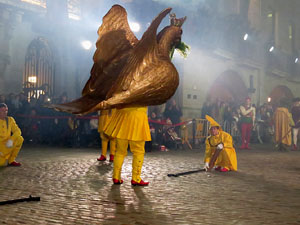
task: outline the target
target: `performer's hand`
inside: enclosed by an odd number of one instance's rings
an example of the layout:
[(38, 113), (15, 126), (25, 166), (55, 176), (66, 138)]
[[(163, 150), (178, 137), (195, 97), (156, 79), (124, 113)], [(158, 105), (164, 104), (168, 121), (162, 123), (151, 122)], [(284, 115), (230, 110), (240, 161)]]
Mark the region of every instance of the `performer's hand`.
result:
[(107, 101), (105, 100), (101, 102), (97, 105), (99, 109), (104, 110), (102, 109), (107, 109), (108, 105)]
[(220, 150), (222, 150), (224, 147), (225, 146), (221, 143), (217, 145), (217, 149)]
[(6, 143), (6, 147), (8, 148), (12, 148), (13, 146), (13, 142), (10, 138)]
[(206, 171), (209, 169), (209, 162), (206, 162), (204, 168)]

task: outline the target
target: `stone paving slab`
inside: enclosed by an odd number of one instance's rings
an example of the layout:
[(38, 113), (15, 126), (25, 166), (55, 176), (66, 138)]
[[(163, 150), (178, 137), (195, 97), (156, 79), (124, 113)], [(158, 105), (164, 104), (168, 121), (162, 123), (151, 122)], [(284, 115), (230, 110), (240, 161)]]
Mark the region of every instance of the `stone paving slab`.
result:
[(167, 174), (187, 171), (202, 168), (204, 150), (172, 150), (168, 152), (152, 152), (146, 153), (143, 171), (143, 179), (150, 182), (149, 187), (134, 187), (130, 186), (132, 154), (129, 154), (125, 160), (122, 175), (125, 184), (119, 185), (113, 185), (111, 180), (112, 170), (112, 164), (108, 162), (96, 162), (100, 150), (90, 148), (80, 149), (47, 148), (43, 147), (23, 148), (17, 160), (23, 163), (21, 168), (5, 167), (0, 168), (0, 201), (28, 197), (29, 195), (42, 197), (40, 202), (26, 202), (0, 206), (0, 224), (131, 224), (135, 225), (152, 224), (226, 224), (230, 225), (269, 224), (300, 224), (300, 151), (292, 152), (276, 152), (269, 146), (258, 145), (249, 150), (237, 150), (239, 172), (220, 173), (215, 171), (210, 173), (204, 172), (178, 177), (168, 177)]

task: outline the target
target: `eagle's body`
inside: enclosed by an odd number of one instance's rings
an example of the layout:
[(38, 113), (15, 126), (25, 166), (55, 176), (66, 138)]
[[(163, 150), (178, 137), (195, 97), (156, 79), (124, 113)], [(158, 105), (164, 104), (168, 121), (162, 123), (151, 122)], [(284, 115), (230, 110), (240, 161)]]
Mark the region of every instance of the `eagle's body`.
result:
[(140, 41), (134, 35), (130, 29), (127, 20), (127, 14), (124, 8), (118, 5), (114, 5), (104, 17), (103, 22), (98, 31), (99, 37), (96, 44), (97, 49), (93, 57), (94, 63), (91, 71), (91, 75), (82, 92), (82, 97), (69, 103), (52, 106), (58, 110), (69, 112), (75, 114), (85, 114), (103, 109), (116, 108), (135, 106), (144, 106), (161, 104), (167, 101), (175, 92), (179, 83), (179, 75), (169, 56), (170, 49), (181, 40), (182, 31), (180, 26), (170, 26), (166, 27), (156, 36), (157, 29), (161, 21), (171, 10), (170, 8), (164, 10), (154, 19)]

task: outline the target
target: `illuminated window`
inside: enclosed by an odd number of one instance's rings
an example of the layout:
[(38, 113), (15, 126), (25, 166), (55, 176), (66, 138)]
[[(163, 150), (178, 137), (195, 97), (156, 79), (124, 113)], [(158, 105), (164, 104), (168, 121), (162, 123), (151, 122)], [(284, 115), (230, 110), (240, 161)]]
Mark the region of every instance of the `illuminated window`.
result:
[(32, 83), (36, 83), (37, 81), (37, 77), (35, 76), (29, 76), (28, 78), (28, 82)]
[(26, 2), (31, 4), (41, 6), (41, 7), (46, 8), (46, 0), (21, 0), (22, 2)]
[(68, 16), (70, 19), (79, 20), (81, 19), (80, 1), (81, 0), (68, 0)]
[(47, 94), (50, 96), (52, 96), (54, 92), (54, 61), (52, 51), (49, 45), (47, 39), (40, 37), (33, 40), (28, 47), (26, 54), (25, 61), (25, 65), (23, 77), (23, 89), (24, 93), (27, 93), (28, 98), (37, 98), (41, 94)]

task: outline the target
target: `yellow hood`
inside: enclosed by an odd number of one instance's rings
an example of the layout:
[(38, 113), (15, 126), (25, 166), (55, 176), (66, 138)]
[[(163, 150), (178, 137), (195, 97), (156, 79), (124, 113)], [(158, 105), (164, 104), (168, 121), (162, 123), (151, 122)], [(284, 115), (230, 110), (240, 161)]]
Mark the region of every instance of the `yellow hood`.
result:
[(219, 127), (219, 130), (222, 130), (222, 127), (211, 117), (207, 115), (205, 116), (206, 120), (208, 120), (210, 124), (209, 127), (209, 128), (214, 127)]

